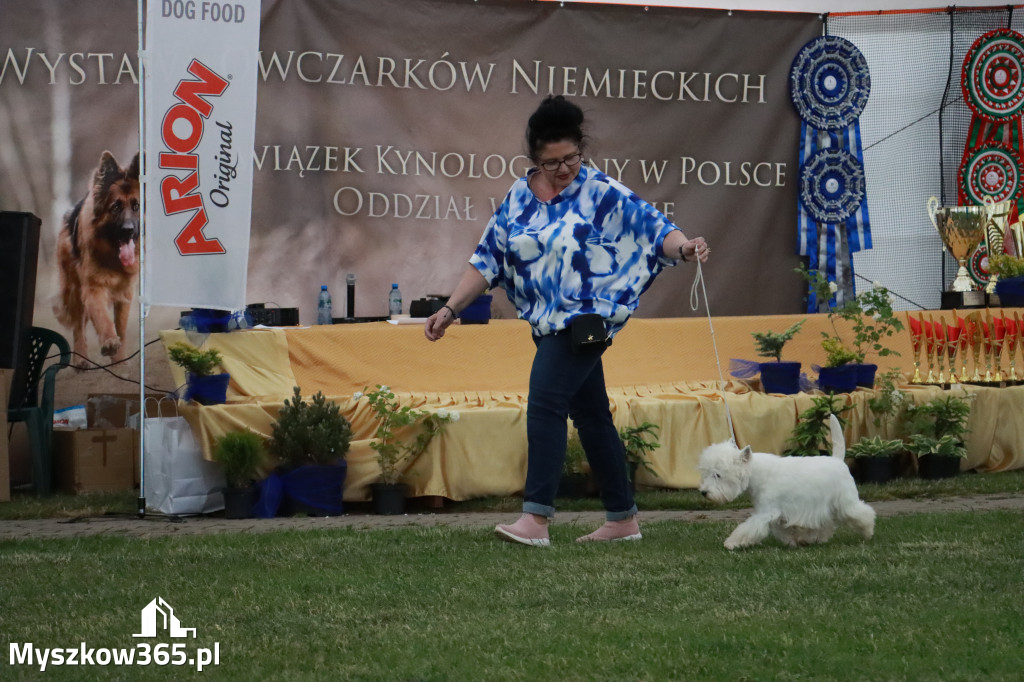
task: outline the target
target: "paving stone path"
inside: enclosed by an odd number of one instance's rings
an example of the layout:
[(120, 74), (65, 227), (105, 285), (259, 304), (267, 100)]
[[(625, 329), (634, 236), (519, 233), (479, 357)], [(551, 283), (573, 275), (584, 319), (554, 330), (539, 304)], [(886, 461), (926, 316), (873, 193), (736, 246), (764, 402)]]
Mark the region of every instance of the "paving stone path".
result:
[[(220, 533), (251, 533), (290, 530), (349, 528), (368, 530), (420, 526), (449, 526), (486, 529), (516, 519), (517, 513), (465, 512), (439, 512), (433, 513), (416, 513), (399, 516), (383, 516), (352, 514), (334, 517), (309, 517), (231, 520), (216, 516), (173, 518), (150, 514), (143, 518), (111, 515), (63, 519), (14, 520), (0, 521), (0, 540), (68, 538), (106, 534), (143, 538)], [(1024, 513), (1024, 494), (1002, 493), (987, 495), (916, 500), (877, 501), (869, 503), (881, 517), (905, 514), (963, 511), (1010, 510)], [(663, 521), (694, 522), (719, 521), (741, 521), (749, 515), (750, 509), (702, 511), (641, 511), (639, 518), (644, 523)], [(603, 519), (603, 512), (560, 512), (556, 518), (556, 524), (590, 529), (599, 526)]]

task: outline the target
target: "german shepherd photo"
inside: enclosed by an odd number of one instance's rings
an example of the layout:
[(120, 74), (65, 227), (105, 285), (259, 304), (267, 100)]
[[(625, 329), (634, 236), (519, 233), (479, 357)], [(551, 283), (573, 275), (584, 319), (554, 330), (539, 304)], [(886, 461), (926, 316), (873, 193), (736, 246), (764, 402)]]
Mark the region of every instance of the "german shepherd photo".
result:
[(57, 243), (57, 250), (60, 284), (60, 301), (53, 307), (57, 319), (73, 333), (74, 364), (81, 369), (90, 366), (86, 328), (90, 322), (100, 343), (100, 353), (116, 362), (125, 359), (125, 336), (139, 272), (140, 198), (140, 162), (138, 153), (127, 168), (121, 167), (109, 151), (104, 151), (94, 173), (88, 194), (65, 215)]

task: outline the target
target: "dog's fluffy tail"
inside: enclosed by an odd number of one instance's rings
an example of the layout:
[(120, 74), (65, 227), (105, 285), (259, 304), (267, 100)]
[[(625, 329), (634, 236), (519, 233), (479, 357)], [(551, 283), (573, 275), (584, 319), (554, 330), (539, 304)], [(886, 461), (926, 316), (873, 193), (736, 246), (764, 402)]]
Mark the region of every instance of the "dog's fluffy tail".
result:
[(829, 419), (832, 443), (832, 457), (844, 460), (846, 451), (845, 439), (842, 430), (839, 420), (834, 414), (830, 414)]

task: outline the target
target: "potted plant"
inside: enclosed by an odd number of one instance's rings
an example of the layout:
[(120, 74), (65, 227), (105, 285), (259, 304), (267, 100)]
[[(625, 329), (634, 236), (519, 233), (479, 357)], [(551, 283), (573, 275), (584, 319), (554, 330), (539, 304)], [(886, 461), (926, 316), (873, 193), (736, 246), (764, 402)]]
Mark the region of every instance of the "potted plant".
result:
[(826, 364), (819, 369), (818, 385), (821, 390), (827, 393), (849, 393), (856, 389), (858, 373), (856, 366), (852, 364), (858, 361), (858, 354), (845, 344), (836, 326), (835, 319), (840, 316), (839, 310), (834, 303), (835, 295), (838, 291), (836, 283), (828, 280), (826, 275), (818, 270), (808, 270), (802, 265), (795, 270), (809, 285), (821, 306), (823, 301), (827, 308), (832, 332), (822, 331), (822, 347), (826, 355)]
[(765, 332), (751, 332), (755, 342), (755, 349), (758, 357), (775, 358), (775, 362), (763, 362), (758, 365), (762, 384), (766, 393), (793, 394), (799, 392), (800, 362), (781, 362), (781, 356), (783, 348), (799, 331), (806, 320), (806, 317), (779, 334), (771, 331)]
[(855, 471), (858, 482), (867, 483), (886, 483), (895, 476), (896, 458), (905, 448), (903, 441), (899, 439), (884, 439), (879, 436), (863, 438), (849, 447), (847, 451), (848, 455), (855, 459)]
[(591, 487), (591, 479), (584, 448), (577, 432), (572, 431), (567, 438), (566, 451), (562, 472), (556, 496), (575, 499), (586, 497)]
[[(872, 422), (882, 436), (903, 440), (907, 434), (906, 428), (908, 409), (911, 403), (908, 393), (897, 387), (904, 379), (902, 371), (897, 368), (891, 368), (877, 377), (874, 395), (868, 398), (867, 405), (872, 417)], [(893, 455), (893, 477), (900, 476), (904, 468), (906, 448), (902, 448)]]
[(819, 388), (823, 391), (833, 393), (849, 393), (856, 389), (859, 376), (859, 370), (857, 366), (858, 357), (857, 353), (845, 347), (841, 339), (837, 336), (831, 336), (822, 331), (823, 336), (822, 347), (826, 354), (826, 365), (819, 369)]
[(898, 425), (904, 422), (907, 409), (910, 404), (907, 393), (897, 387), (899, 382), (903, 380), (903, 372), (897, 368), (892, 368), (878, 376), (875, 395), (868, 398), (867, 402), (869, 410), (873, 416), (873, 423), (875, 427), (886, 431), (892, 436), (903, 435), (898, 433)]
[(269, 449), (278, 459), (280, 466), (278, 473), (281, 489), (280, 500), (285, 513), (306, 513), (312, 515), (336, 515), (342, 512), (343, 486), (347, 470), (345, 458), (352, 437), (351, 424), (340, 412), (340, 408), (318, 391), (308, 402), (304, 400), (299, 387), (295, 387), (291, 400), (286, 399), (272, 427)]
[(989, 254), (989, 269), (995, 279), (995, 292), (999, 297), (1002, 306), (1018, 307), (1024, 306), (1024, 258), (1007, 254)]
[(959, 471), (961, 460), (967, 456), (964, 439), (969, 431), (967, 427), (970, 415), (972, 395), (955, 395), (951, 393), (933, 399), (922, 405), (912, 405), (907, 408), (907, 427), (910, 437), (907, 449), (917, 456), (919, 476), (923, 478), (943, 478), (955, 475)]
[(647, 457), (648, 453), (660, 447), (658, 432), (659, 426), (645, 421), (641, 425), (634, 427), (623, 427), (618, 431), (625, 450), (627, 463), (627, 471), (629, 479), (635, 490), (636, 480), (636, 473), (641, 467), (653, 476), (657, 476)]
[(254, 483), (259, 476), (264, 460), (265, 449), (263, 436), (248, 430), (226, 432), (216, 439), (212, 457), (223, 467), (226, 483), (224, 491), (225, 507), (225, 517), (230, 519), (249, 518), (258, 498), (259, 490)]
[(852, 324), (854, 350), (858, 356), (857, 364), (859, 364), (857, 386), (873, 387), (878, 364), (864, 363), (868, 354), (874, 354), (880, 358), (892, 355), (900, 356), (899, 352), (886, 346), (882, 341), (905, 329), (902, 321), (894, 314), (888, 289), (876, 281), (871, 288), (859, 293), (851, 303), (841, 309), (840, 316)]
[(952, 477), (958, 474), (961, 460), (966, 458), (967, 452), (963, 442), (951, 435), (946, 435), (939, 438), (924, 434), (912, 434), (906, 448), (918, 458), (919, 476), (925, 479), (939, 479)]
[(212, 348), (203, 350), (185, 342), (177, 342), (168, 346), (168, 356), (171, 362), (182, 367), (186, 374), (186, 386), (185, 401), (194, 400), (202, 405), (226, 403), (226, 393), (230, 377), (227, 373), (214, 373), (223, 359), (218, 351)]
[[(458, 421), (459, 413), (442, 409), (434, 412), (426, 410), (415, 410), (408, 406), (401, 406), (395, 395), (387, 386), (377, 385), (375, 391), (355, 393), (353, 399), (357, 401), (365, 396), (378, 421), (374, 440), (369, 446), (375, 450), (380, 471), (380, 480), (371, 486), (374, 513), (380, 514), (404, 514), (407, 486), (400, 481), (404, 465), (409, 464), (425, 451), (434, 436), (440, 433), (448, 423)], [(415, 432), (415, 437), (410, 440), (403, 440), (401, 435)]]
[[(796, 270), (809, 284), (819, 301), (827, 301), (829, 320), (832, 328), (831, 332), (822, 332), (822, 346), (826, 353), (825, 371), (819, 373), (819, 383), (823, 391), (850, 392), (858, 386), (873, 387), (877, 365), (864, 363), (869, 352), (882, 357), (899, 353), (883, 344), (883, 340), (904, 329), (903, 324), (893, 312), (888, 290), (877, 282), (869, 289), (838, 305), (833, 302), (839, 287), (818, 270), (807, 270), (802, 266)], [(836, 325), (835, 319), (842, 319), (852, 327), (852, 345), (847, 345)]]
[(782, 454), (786, 456), (814, 456), (830, 454), (830, 416), (835, 415), (842, 428), (846, 423), (841, 414), (851, 408), (833, 394), (812, 398), (812, 407), (801, 413), (787, 443), (787, 447)]

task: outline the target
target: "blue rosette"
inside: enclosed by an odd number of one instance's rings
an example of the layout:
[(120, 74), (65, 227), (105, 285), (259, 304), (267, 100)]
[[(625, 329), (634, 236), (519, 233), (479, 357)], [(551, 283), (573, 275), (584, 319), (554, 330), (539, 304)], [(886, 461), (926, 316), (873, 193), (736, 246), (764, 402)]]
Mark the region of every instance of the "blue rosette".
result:
[[(852, 253), (871, 247), (871, 238), (862, 145), (858, 120), (870, 96), (870, 72), (865, 57), (852, 42), (837, 36), (821, 36), (811, 40), (800, 49), (793, 62), (790, 74), (790, 95), (801, 120), (800, 173), (798, 200), (798, 254), (808, 257), (808, 268), (821, 271), (838, 286), (837, 300), (840, 304), (855, 295)], [(808, 290), (807, 311), (816, 312), (820, 305), (813, 290)]]
[(844, 150), (827, 148), (819, 150), (810, 157), (801, 169), (800, 182), (800, 198), (805, 208), (819, 223), (834, 224), (844, 222), (859, 209), (865, 195), (865, 180), (863, 166), (853, 154)]
[(839, 130), (847, 127), (856, 121), (866, 105), (870, 92), (870, 73), (865, 57), (852, 42), (837, 36), (821, 36), (810, 41), (799, 51), (793, 63), (790, 76), (791, 98), (801, 118), (810, 125), (819, 130)]

